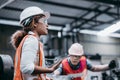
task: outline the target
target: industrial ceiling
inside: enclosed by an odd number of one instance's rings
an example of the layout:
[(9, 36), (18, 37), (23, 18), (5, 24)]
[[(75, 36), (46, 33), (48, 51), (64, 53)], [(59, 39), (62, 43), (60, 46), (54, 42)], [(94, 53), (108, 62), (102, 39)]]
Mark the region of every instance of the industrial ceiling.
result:
[[(15, 22), (19, 22), (19, 16), (22, 10), (27, 7), (32, 6), (37, 6), (41, 8), (45, 11), (47, 11), (51, 13), (51, 16), (48, 21), (49, 25), (51, 25), (55, 27), (57, 29), (63, 29), (67, 26), (70, 26), (69, 31), (73, 31), (74, 29), (79, 30), (89, 30), (98, 31), (102, 30), (111, 25), (115, 23), (120, 20), (120, 0), (0, 0), (0, 24), (2, 24), (11, 25), (8, 22), (4, 23), (5, 19), (6, 21)], [(120, 34), (120, 30), (119, 30), (115, 32), (119, 34)]]

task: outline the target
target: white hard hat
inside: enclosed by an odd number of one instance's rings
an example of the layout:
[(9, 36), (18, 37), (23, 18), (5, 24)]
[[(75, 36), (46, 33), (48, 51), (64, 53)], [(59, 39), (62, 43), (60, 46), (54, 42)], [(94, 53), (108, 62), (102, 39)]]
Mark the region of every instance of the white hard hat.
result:
[(68, 51), (69, 55), (71, 55), (82, 56), (84, 54), (83, 47), (82, 45), (78, 43), (73, 43), (75, 44), (72, 44)]
[(49, 12), (45, 12), (41, 9), (40, 8), (35, 6), (30, 6), (32, 7), (25, 8), (20, 15), (20, 23), (27, 18), (31, 17), (32, 16), (41, 14), (45, 15), (46, 18), (49, 18), (50, 16)]

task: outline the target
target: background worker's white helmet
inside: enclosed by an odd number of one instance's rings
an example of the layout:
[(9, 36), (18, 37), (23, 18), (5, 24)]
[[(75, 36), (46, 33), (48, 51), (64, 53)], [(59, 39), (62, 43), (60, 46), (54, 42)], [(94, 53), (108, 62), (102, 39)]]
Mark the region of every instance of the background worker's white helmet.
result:
[(30, 6), (32, 7), (25, 8), (20, 15), (20, 23), (24, 20), (32, 16), (41, 14), (45, 15), (46, 18), (49, 18), (50, 16), (51, 15), (47, 12), (44, 12), (43, 10), (38, 7), (34, 6)]
[(83, 47), (82, 45), (78, 43), (73, 43), (75, 44), (72, 44), (68, 51), (69, 55), (71, 55), (82, 56), (84, 54)]

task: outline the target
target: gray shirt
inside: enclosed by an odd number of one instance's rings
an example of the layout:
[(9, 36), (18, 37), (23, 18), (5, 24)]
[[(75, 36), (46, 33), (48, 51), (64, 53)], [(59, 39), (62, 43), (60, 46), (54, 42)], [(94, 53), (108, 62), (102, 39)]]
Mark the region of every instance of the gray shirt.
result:
[[(20, 68), (22, 72), (22, 73), (26, 74), (30, 74), (34, 71), (35, 63), (38, 62), (38, 57), (37, 59), (38, 55), (37, 57), (38, 47), (38, 39), (34, 36), (31, 35), (27, 38), (26, 38), (25, 42), (23, 44), (21, 56), (21, 61)], [(45, 67), (44, 62), (45, 64), (44, 60), (45, 62), (44, 53), (43, 55), (43, 64)], [(34, 34), (34, 33), (30, 31), (28, 34)]]

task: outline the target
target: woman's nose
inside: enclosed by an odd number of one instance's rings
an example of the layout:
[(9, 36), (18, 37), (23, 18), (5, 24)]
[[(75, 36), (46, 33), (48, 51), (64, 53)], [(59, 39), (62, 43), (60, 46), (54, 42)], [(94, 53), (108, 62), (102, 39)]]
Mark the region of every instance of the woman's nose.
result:
[(48, 24), (46, 24), (46, 28), (48, 29)]

